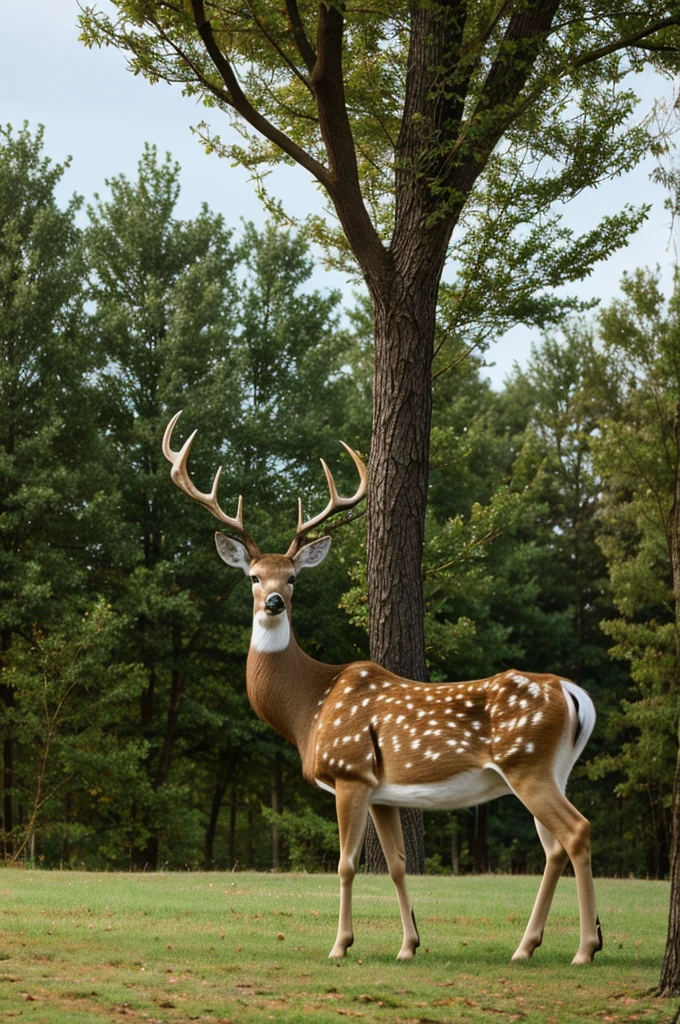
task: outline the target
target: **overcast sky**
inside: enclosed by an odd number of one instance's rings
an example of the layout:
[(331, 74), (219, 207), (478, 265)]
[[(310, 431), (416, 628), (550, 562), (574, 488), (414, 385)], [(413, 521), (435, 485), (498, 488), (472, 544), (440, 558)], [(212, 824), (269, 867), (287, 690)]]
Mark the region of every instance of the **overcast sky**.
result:
[[(154, 143), (162, 154), (169, 151), (180, 164), (182, 192), (177, 212), (180, 217), (194, 217), (204, 201), (236, 229), (242, 217), (261, 225), (266, 218), (245, 172), (214, 155), (206, 155), (190, 129), (204, 119), (224, 135), (226, 118), (182, 96), (178, 88), (160, 84), (154, 86), (127, 71), (124, 54), (114, 50), (88, 50), (78, 41), (77, 0), (33, 0), (29, 3), (8, 3), (3, 4), (3, 59), (0, 63), (1, 121), (17, 127), (27, 120), (33, 130), (39, 123), (45, 124), (45, 152), (58, 163), (70, 155), (73, 161), (62, 183), (62, 197), (77, 192), (90, 200), (94, 192), (105, 190), (104, 179), (123, 172), (133, 179), (144, 142)], [(648, 180), (651, 162), (564, 207), (565, 223), (577, 230), (585, 230), (606, 213), (617, 212), (625, 202), (653, 202), (651, 217), (626, 248), (596, 269), (588, 280), (568, 289), (584, 297), (599, 297), (605, 302), (616, 294), (623, 270), (660, 265), (667, 282), (674, 256), (668, 214), (663, 208), (663, 192)], [(274, 192), (294, 216), (323, 208), (320, 196), (311, 178), (299, 168), (280, 168), (272, 179)], [(498, 387), (515, 360), (526, 361), (531, 339), (527, 331), (518, 328), (494, 347), (489, 355), (497, 364), (488, 374)], [(668, 81), (646, 76), (635, 81), (648, 105), (654, 98), (673, 97), (673, 85)], [(351, 288), (341, 275), (317, 272), (315, 286)]]

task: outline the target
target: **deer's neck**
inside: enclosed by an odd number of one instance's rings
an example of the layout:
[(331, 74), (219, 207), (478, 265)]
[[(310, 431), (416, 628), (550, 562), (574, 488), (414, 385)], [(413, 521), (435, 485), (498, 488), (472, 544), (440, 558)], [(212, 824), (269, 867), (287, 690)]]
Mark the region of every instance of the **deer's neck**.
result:
[(297, 747), (305, 765), (307, 751), (314, 735), (320, 706), (333, 680), (345, 666), (328, 665), (311, 658), (299, 647), (293, 634), (290, 621), (285, 613), (274, 620), (255, 617), (247, 665), (247, 691), (250, 702), (257, 715), (280, 733)]

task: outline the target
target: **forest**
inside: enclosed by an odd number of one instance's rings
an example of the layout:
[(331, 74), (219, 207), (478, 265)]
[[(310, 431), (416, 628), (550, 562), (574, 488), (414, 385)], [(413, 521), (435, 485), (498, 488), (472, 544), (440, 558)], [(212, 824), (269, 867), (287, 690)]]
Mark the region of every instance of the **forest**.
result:
[[(306, 229), (228, 225), (205, 205), (193, 220), (178, 220), (179, 167), (150, 146), (141, 154), (136, 181), (113, 173), (89, 206), (78, 196), (60, 207), (54, 193), (67, 168), (46, 156), (43, 130), (0, 129), (0, 731), (3, 749), (0, 837), (3, 861), (53, 868), (335, 870), (338, 843), (333, 799), (301, 782), (298, 754), (253, 715), (244, 686), (252, 601), (241, 571), (228, 569), (214, 553), (212, 518), (173, 488), (160, 444), (168, 418), (183, 408), (182, 429), (200, 431), (192, 451), (192, 478), (204, 490), (222, 464), (221, 502), (230, 509), (242, 493), (246, 520), (264, 550), (284, 551), (295, 525), (297, 496), (311, 515), (327, 501), (319, 457), (326, 458), (340, 487), (353, 491), (354, 469), (337, 442), (341, 438), (370, 461), (373, 330), (367, 297), (313, 288), (312, 238)], [(423, 572), (428, 670), (432, 680), (478, 678), (506, 668), (560, 673), (589, 690), (599, 711), (596, 732), (570, 783), (570, 798), (592, 822), (595, 874), (662, 878), (668, 875), (672, 787), (678, 748), (680, 649), (673, 580), (680, 488), (680, 284), (665, 296), (657, 268), (636, 267), (632, 262), (611, 305), (564, 314), (497, 392), (484, 375), (484, 339), (470, 340), (449, 317), (447, 285), (440, 289), (433, 385), (433, 420)], [(333, 529), (333, 548), (322, 569), (303, 576), (296, 594), (295, 630), (303, 649), (321, 660), (340, 663), (368, 656), (365, 515), (357, 513)], [(531, 818), (517, 801), (503, 799), (478, 810), (426, 814), (426, 864), (429, 872), (540, 872), (544, 860)], [(492, 306), (485, 338), (507, 327)]]

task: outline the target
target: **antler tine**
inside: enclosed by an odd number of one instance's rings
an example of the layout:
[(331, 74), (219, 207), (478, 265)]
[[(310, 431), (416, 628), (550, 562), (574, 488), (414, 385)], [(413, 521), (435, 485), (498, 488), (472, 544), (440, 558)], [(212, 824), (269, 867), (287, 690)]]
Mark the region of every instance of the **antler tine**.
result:
[(181, 410), (170, 419), (165, 431), (162, 447), (165, 456), (171, 464), (171, 479), (184, 493), (204, 506), (219, 520), (242, 537), (251, 557), (257, 557), (260, 553), (256, 543), (243, 526), (243, 498), (239, 495), (236, 517), (228, 516), (221, 508), (217, 500), (217, 493), (222, 473), (222, 466), (217, 469), (210, 493), (201, 492), (194, 484), (189, 475), (187, 464), (192, 445), (197, 434), (197, 430), (193, 431), (179, 451), (173, 451), (170, 443), (173, 430), (181, 414)]
[(352, 459), (358, 471), (360, 479), (359, 485), (354, 495), (347, 498), (339, 496), (330, 470), (324, 460), (320, 459), (326, 478), (330, 495), (328, 504), (322, 512), (305, 522), (303, 521), (302, 500), (298, 498), (298, 521), (296, 534), (287, 553), (288, 557), (292, 557), (297, 551), (304, 537), (309, 531), (340, 511), (350, 509), (360, 502), (365, 496), (367, 487), (367, 473), (365, 464), (358, 454), (341, 440), (341, 443)]

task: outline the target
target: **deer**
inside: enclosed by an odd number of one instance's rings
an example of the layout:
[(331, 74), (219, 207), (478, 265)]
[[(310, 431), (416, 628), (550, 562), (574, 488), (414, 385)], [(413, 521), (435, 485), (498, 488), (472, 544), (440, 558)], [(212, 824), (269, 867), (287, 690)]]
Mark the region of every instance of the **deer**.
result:
[(340, 891), (338, 932), (329, 958), (344, 958), (353, 942), (352, 893), (370, 813), (396, 893), (403, 935), (397, 960), (412, 960), (421, 941), (406, 884), (406, 860), (399, 808), (463, 809), (513, 793), (533, 816), (546, 861), (536, 900), (513, 961), (528, 961), (540, 944), (559, 877), (570, 860), (575, 874), (580, 918), (580, 943), (572, 964), (590, 964), (603, 945), (591, 867), (589, 822), (565, 796), (567, 779), (595, 727), (595, 709), (589, 694), (575, 683), (554, 674), (506, 670), (487, 678), (468, 681), (427, 683), (403, 678), (368, 660), (333, 666), (313, 659), (299, 647), (292, 629), (292, 596), (299, 571), (318, 567), (330, 551), (331, 536), (309, 539), (307, 535), (338, 513), (350, 511), (367, 495), (367, 468), (358, 454), (341, 441), (359, 473), (359, 486), (352, 497), (340, 497), (326, 462), (321, 458), (330, 496), (325, 510), (304, 521), (302, 500), (298, 498), (298, 524), (286, 554), (262, 554), (243, 524), (243, 499), (240, 495), (234, 518), (222, 511), (217, 499), (222, 467), (217, 470), (210, 493), (199, 492), (189, 476), (187, 463), (197, 430), (175, 452), (170, 441), (181, 412), (171, 418), (163, 439), (163, 453), (171, 464), (171, 479), (185, 494), (208, 509), (231, 533), (215, 532), (217, 553), (228, 566), (242, 570), (252, 584), (253, 606), (252, 632), (246, 667), (246, 691), (254, 712), (298, 749), (304, 780), (334, 795), (340, 843), (339, 872)]

